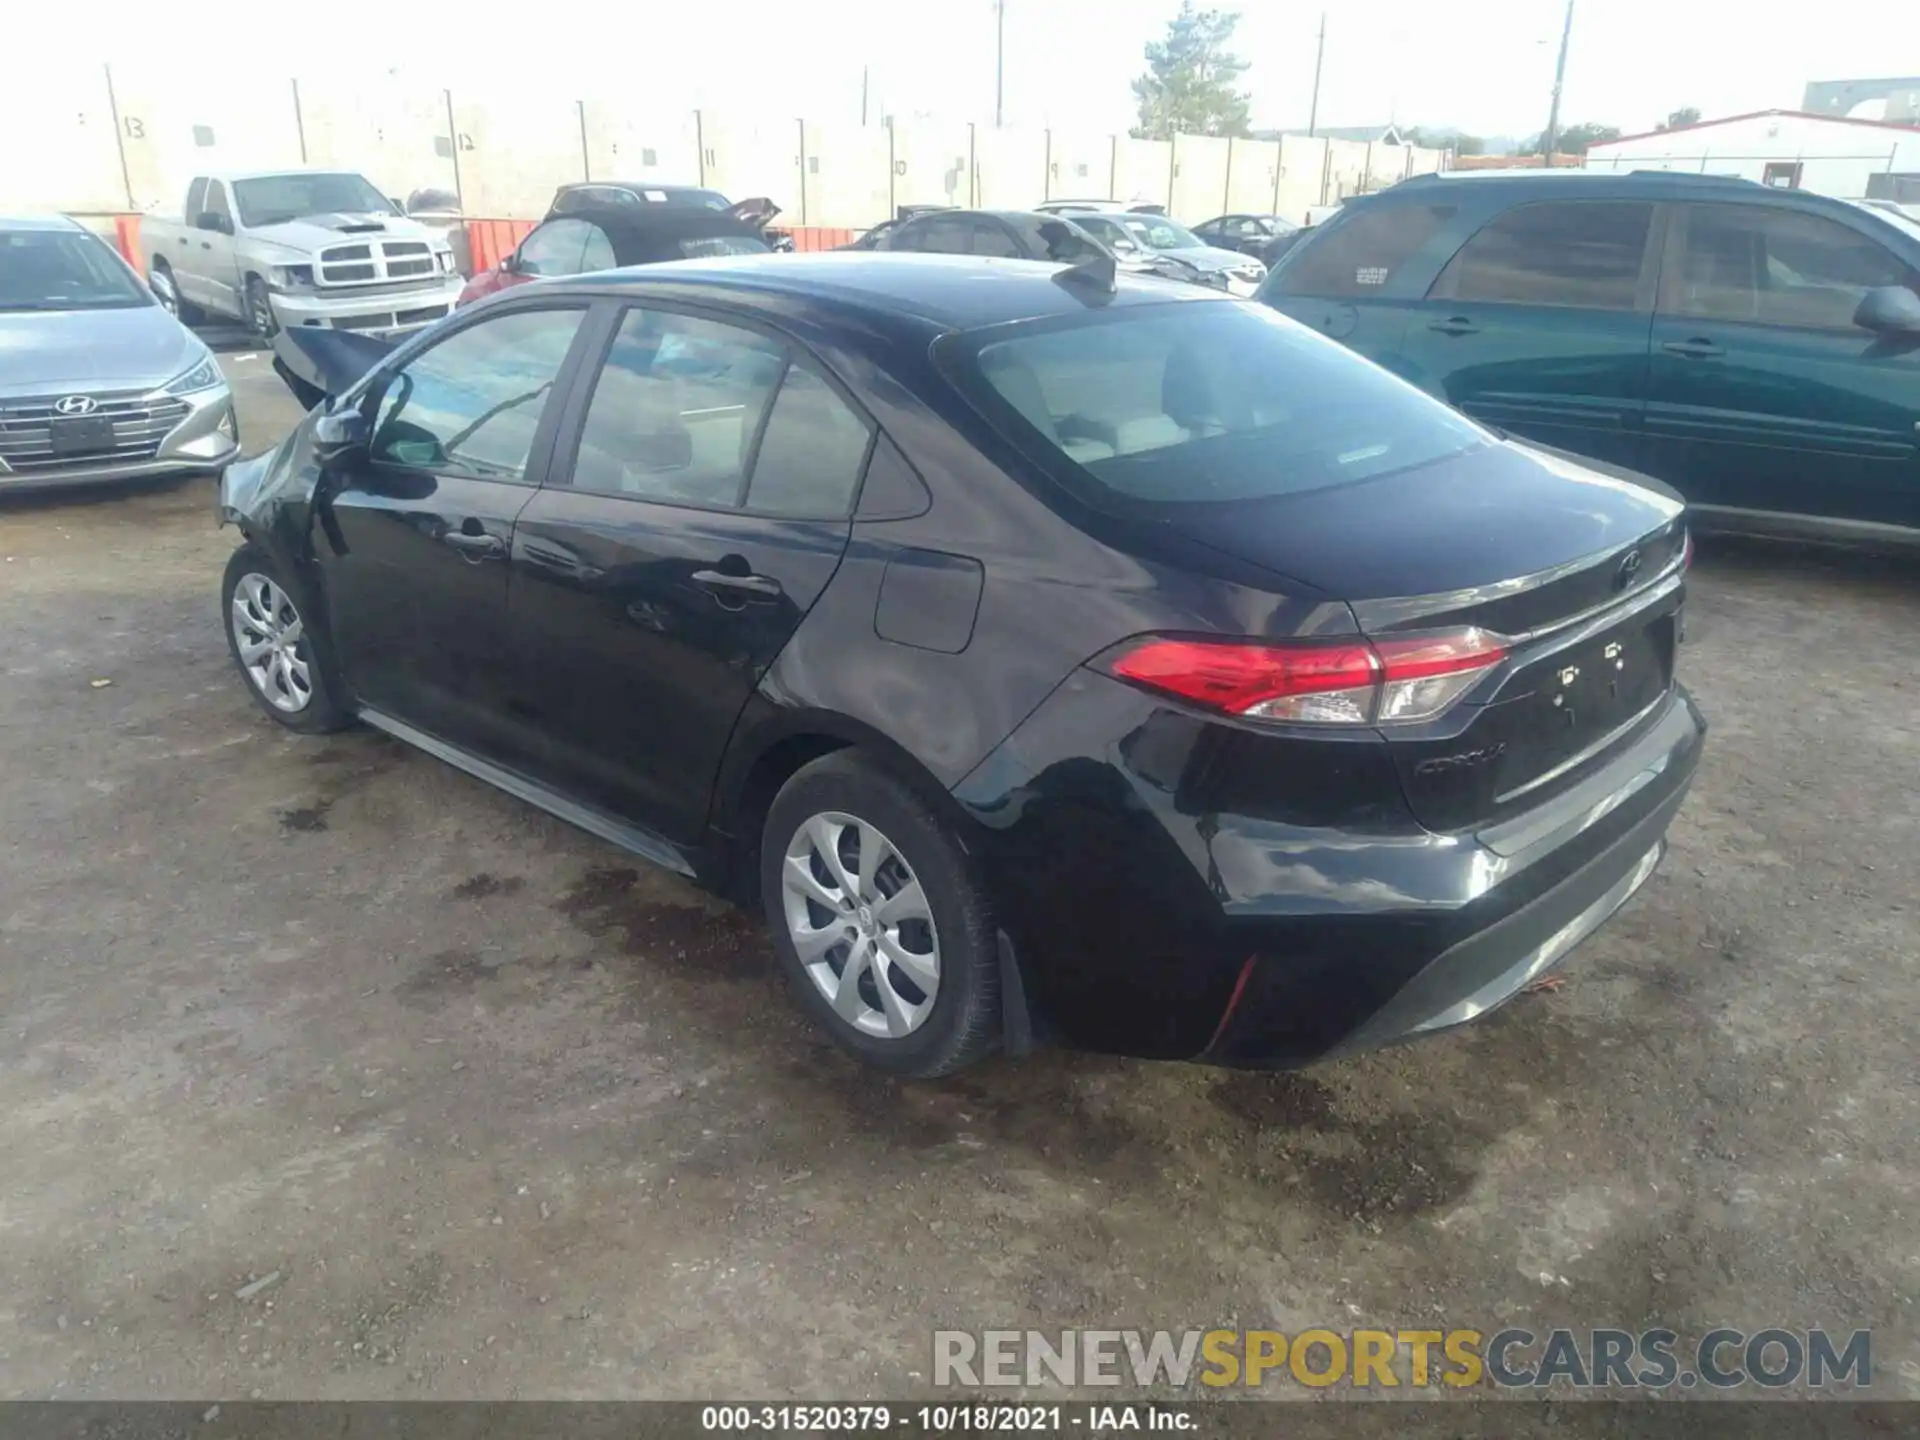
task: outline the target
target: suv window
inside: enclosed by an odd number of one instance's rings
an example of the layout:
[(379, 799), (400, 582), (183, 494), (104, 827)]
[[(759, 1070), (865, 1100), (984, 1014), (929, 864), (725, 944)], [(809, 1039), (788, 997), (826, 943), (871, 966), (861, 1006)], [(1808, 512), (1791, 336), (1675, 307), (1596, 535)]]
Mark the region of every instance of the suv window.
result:
[(634, 307), (627, 310), (593, 388), (571, 481), (575, 488), (666, 503), (730, 507), (741, 504), (754, 445), (786, 366), (785, 346), (752, 330), (675, 313)]
[(901, 225), (889, 242), (889, 248), (923, 252), (958, 254), (970, 253), (970, 222), (960, 217), (937, 216), (907, 222)]
[(971, 253), (975, 255), (1005, 258), (1020, 258), (1022, 253), (1020, 247), (1011, 235), (998, 223), (986, 219), (975, 219), (971, 225)]
[(1400, 268), (1455, 216), (1454, 205), (1369, 204), (1357, 205), (1322, 234), (1312, 238), (1300, 255), (1275, 278), (1275, 293), (1284, 295), (1347, 296), (1378, 295)]
[(463, 327), (417, 355), (385, 382), (369, 451), (374, 462), (488, 479), (523, 480), (535, 433), (548, 397), (584, 315), (581, 309), (518, 310)]
[(1433, 287), (1433, 296), (1463, 300), (1621, 310), (1634, 309), (1654, 214), (1651, 203), (1596, 201), (1539, 202), (1503, 213), (1475, 234), (1452, 260)]
[(1826, 217), (1770, 207), (1724, 204), (1696, 204), (1689, 208), (1685, 246), (1676, 283), (1668, 289), (1670, 314), (1802, 328), (1849, 329), (1863, 296), (1874, 287), (1904, 285), (1920, 293), (1920, 274), (1878, 243)]

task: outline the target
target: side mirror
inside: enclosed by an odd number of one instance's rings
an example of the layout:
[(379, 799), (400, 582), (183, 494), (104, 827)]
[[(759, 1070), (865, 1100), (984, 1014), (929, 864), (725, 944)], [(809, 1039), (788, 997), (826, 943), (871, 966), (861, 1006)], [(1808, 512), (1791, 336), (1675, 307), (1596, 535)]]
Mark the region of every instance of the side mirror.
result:
[(522, 274), (519, 251), (511, 252), (502, 259), (498, 268), (502, 273), (511, 274)]
[(228, 233), (229, 226), (225, 217), (215, 212), (203, 211), (195, 219), (195, 228), (204, 231), (219, 233)]
[(325, 464), (366, 446), (370, 438), (370, 427), (366, 418), (357, 407), (340, 411), (332, 411), (316, 417), (312, 433), (312, 447), (315, 458)]
[(1877, 333), (1920, 336), (1920, 296), (1904, 286), (1883, 286), (1867, 291), (1853, 317), (1855, 325)]

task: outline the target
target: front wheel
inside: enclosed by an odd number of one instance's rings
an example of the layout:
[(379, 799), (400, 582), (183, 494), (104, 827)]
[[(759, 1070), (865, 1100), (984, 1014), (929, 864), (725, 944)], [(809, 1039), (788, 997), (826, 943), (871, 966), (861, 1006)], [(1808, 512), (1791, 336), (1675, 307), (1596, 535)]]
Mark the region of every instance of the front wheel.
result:
[(812, 763), (795, 773), (773, 802), (763, 830), (760, 867), (763, 902), (779, 959), (803, 1008), (842, 1046), (875, 1067), (921, 1079), (950, 1074), (992, 1051), (1000, 1032), (1000, 986), (995, 927), (990, 900), (966, 855), (935, 811), (909, 787), (856, 751), (840, 751)]
[(345, 728), (351, 718), (334, 697), (323, 656), (323, 638), (312, 629), (292, 586), (272, 558), (251, 542), (237, 549), (227, 564), (222, 587), (223, 612), (230, 653), (256, 703), (277, 723), (302, 733), (318, 733)]
[(183, 324), (196, 324), (205, 317), (200, 307), (185, 300), (180, 294), (177, 279), (166, 264), (157, 264), (149, 274), (149, 285), (159, 305)]
[(269, 293), (264, 281), (259, 276), (252, 276), (247, 280), (245, 288), (246, 316), (249, 329), (261, 342), (270, 342), (277, 333), (279, 326), (273, 311)]

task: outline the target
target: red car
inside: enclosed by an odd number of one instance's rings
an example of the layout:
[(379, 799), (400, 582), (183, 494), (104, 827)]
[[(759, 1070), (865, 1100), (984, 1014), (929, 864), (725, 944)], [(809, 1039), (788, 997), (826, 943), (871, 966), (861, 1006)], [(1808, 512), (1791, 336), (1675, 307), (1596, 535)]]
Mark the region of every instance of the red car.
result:
[(729, 205), (718, 192), (682, 187), (594, 184), (562, 187), (548, 215), (498, 267), (475, 274), (456, 300), (457, 308), (531, 279), (574, 275), (618, 267), (721, 254), (762, 253), (779, 247), (767, 239), (763, 228), (781, 209), (763, 196)]

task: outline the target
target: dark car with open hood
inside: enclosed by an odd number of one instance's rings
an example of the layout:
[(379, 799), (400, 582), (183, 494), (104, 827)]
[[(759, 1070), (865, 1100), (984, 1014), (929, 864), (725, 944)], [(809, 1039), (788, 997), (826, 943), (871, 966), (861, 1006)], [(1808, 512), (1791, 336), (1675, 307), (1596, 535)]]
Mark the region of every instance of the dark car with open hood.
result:
[(1121, 275), (1104, 255), (1075, 266), (936, 255), (841, 253), (683, 262), (520, 288), (393, 349), (351, 334), (286, 332), (280, 359), (324, 400), (277, 451), (228, 471), (219, 510), (244, 536), (225, 573), (221, 610), (240, 679), (268, 717), (299, 732), (365, 722), (764, 914), (796, 1001), (855, 1055), (900, 1074), (933, 1075), (1038, 1042), (1241, 1066), (1282, 1066), (1443, 1030), (1483, 1014), (1555, 968), (1649, 878), (1697, 765), (1705, 726), (1675, 674), (1689, 551), (1684, 506), (1662, 486), (1493, 433), (1273, 311), (1193, 285)]
[(650, 188), (607, 185), (562, 186), (547, 217), (535, 227), (500, 265), (473, 276), (458, 296), (457, 308), (533, 279), (569, 277), (619, 267), (734, 254), (761, 254), (778, 248), (764, 229), (780, 208), (764, 196), (731, 204), (715, 191), (685, 187)]

